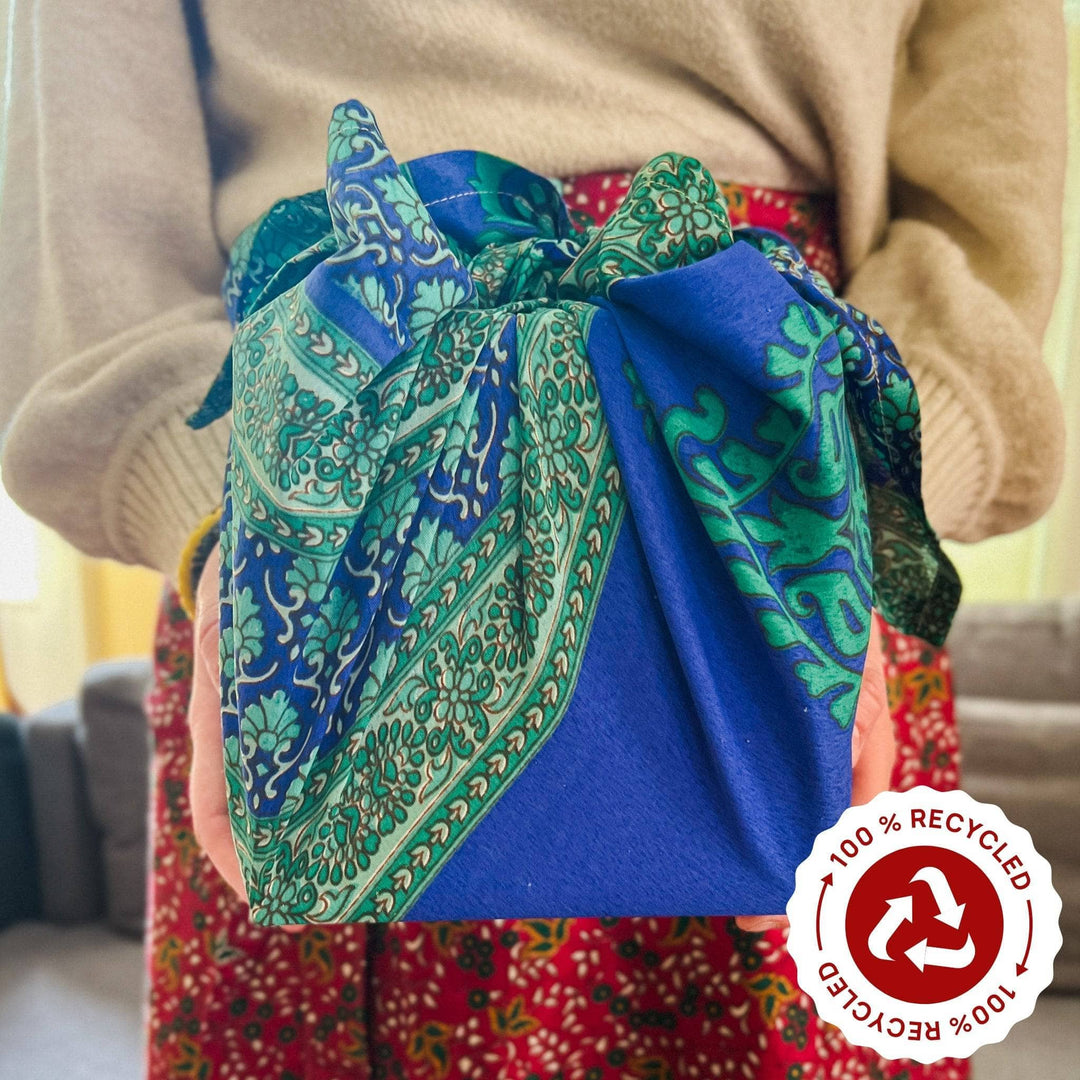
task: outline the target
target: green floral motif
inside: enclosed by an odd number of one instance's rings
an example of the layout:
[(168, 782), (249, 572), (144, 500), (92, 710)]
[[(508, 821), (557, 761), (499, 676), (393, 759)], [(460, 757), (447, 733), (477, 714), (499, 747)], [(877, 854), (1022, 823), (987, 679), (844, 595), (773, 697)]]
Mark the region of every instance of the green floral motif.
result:
[(256, 898), (252, 905), (251, 912), (253, 920), (262, 925), (280, 925), (294, 923), (305, 918), (314, 906), (315, 890), (299, 874), (291, 873), (287, 875), (264, 875), (253, 890)]
[(430, 408), (451, 397), (452, 391), (459, 388), (466, 371), (466, 358), (476, 355), (486, 343), (492, 326), (491, 312), (462, 313), (442, 334), (434, 335), (426, 339), (413, 379), (411, 398), (412, 408), (407, 408), (404, 415), (409, 418), (415, 410)]
[(420, 243), (435, 246), (438, 240), (429, 212), (412, 186), (406, 183), (402, 176), (381, 177), (376, 181), (376, 185), (405, 227), (409, 229), (414, 239)]
[(462, 643), (449, 631), (439, 639), (438, 648), (430, 650), (424, 659), (423, 672), (426, 688), (415, 700), (417, 718), (421, 723), (430, 724), (427, 744), (430, 751), (437, 755), (448, 743), (457, 755), (465, 758), (475, 750), (475, 740), (485, 740), (488, 734), (489, 723), (484, 704), (491, 695), (495, 684), (494, 672), (481, 666), (483, 643), (479, 637), (473, 635)]
[(432, 281), (422, 280), (417, 283), (411, 307), (409, 322), (409, 330), (416, 337), (420, 337), (430, 332), (437, 320), (445, 313), (460, 305), (466, 298), (465, 290), (457, 281), (450, 279), (437, 279)]
[(530, 363), (525, 377), (521, 378), (520, 457), (523, 508), (528, 518), (527, 532), (537, 530), (551, 534), (559, 550), (568, 540), (570, 524), (582, 507), (581, 492), (589, 488), (589, 468), (599, 444), (607, 435), (600, 411), (598, 394), (585, 349), (589, 318), (582, 319), (581, 305), (567, 304), (535, 313), (519, 346)]
[(335, 107), (330, 126), (328, 140), (328, 163), (342, 162), (361, 154), (365, 166), (370, 167), (388, 157), (389, 153), (380, 137), (372, 113), (357, 102), (353, 102)]
[(320, 605), (326, 596), (327, 582), (333, 564), (300, 556), (286, 572), (285, 579), (290, 588), (290, 595), (296, 600), (308, 599)]
[[(536, 425), (525, 428), (523, 432), (525, 445), (523, 468), (526, 480), (544, 502), (549, 513), (554, 512), (566, 499), (579, 500), (586, 465), (584, 456), (575, 447), (580, 433), (579, 419), (575, 414), (563, 415), (551, 409)], [(543, 388), (546, 396), (551, 397), (553, 388), (550, 383)], [(534, 502), (529, 508), (534, 513), (542, 512)], [(574, 503), (570, 503), (572, 509), (578, 508)]]
[(307, 637), (303, 649), (303, 656), (313, 667), (320, 668), (331, 660), (340, 660), (351, 636), (359, 624), (360, 614), (357, 602), (351, 594), (336, 586), (319, 608), (316, 616), (302, 616), (301, 623), (307, 630)]
[(556, 571), (556, 543), (550, 535), (524, 539), (522, 543), (522, 560), (524, 584), (523, 590), (527, 612), (537, 617), (543, 616), (547, 610), (549, 602), (555, 598), (555, 590), (551, 579)]
[(327, 419), (335, 409), (335, 402), (331, 399), (318, 397), (312, 390), (304, 389), (296, 392), (284, 415), (285, 421), (277, 432), (278, 472), (277, 482), (279, 490), (285, 491), (300, 484), (311, 474), (315, 460), (319, 455), (318, 444), (320, 435), (325, 431)]
[(299, 713), (289, 703), (284, 691), (278, 690), (268, 697), (261, 696), (246, 708), (241, 721), (242, 744), (245, 756), (251, 756), (255, 748), (270, 752), (290, 749), (293, 740), (300, 734)]
[(373, 275), (349, 276), (343, 284), (343, 288), (375, 315), (383, 326), (392, 327), (396, 325), (398, 314), (397, 305), (392, 302), (385, 286), (379, 278)]
[(476, 282), (479, 302), (486, 305), (493, 305), (498, 302), (505, 289), (511, 273), (519, 260), (507, 246), (502, 245), (480, 252), (469, 264), (470, 272)]
[(330, 445), (330, 453), (320, 460), (319, 477), (323, 482), (338, 480), (342, 483), (342, 498), (351, 505), (361, 506), (374, 487), (393, 439), (393, 433), (389, 424), (379, 425), (371, 423), (367, 417), (346, 414), (342, 416)]
[(704, 196), (701, 184), (690, 184), (686, 189), (670, 189), (661, 193), (657, 200), (657, 207), (662, 223), (662, 229), (670, 238), (673, 245), (685, 244), (689, 236), (707, 230), (713, 223), (713, 217), (706, 208), (708, 199), (715, 199), (715, 192)]
[[(387, 541), (394, 540), (398, 543), (403, 542), (405, 529), (419, 503), (419, 499), (415, 492), (406, 486), (402, 486), (374, 505), (367, 516), (361, 542), (362, 546), (367, 550), (378, 551)], [(388, 560), (395, 557), (396, 548), (392, 547), (383, 549)]]
[(422, 780), (421, 769), (427, 759), (424, 750), (425, 734), (424, 729), (410, 721), (377, 724), (352, 738), (353, 767), (328, 804), (328, 812), (312, 820), (306, 834), (312, 857), (307, 867), (307, 878), (318, 885), (337, 887), (354, 879), (358, 873), (368, 869), (381, 846), (382, 839), (406, 822)]
[(654, 159), (636, 174), (626, 198), (601, 231), (596, 229), (578, 256), (560, 279), (561, 295), (574, 296), (606, 295), (611, 285), (622, 279), (679, 267), (705, 258), (732, 245), (733, 235), (724, 199), (710, 175), (697, 160), (677, 154), (664, 154)]
[(282, 422), (298, 389), (298, 382), (284, 358), (276, 357), (265, 364), (252, 363), (241, 374), (240, 385), (233, 390), (238, 396), (237, 410), (253, 456), (271, 477), (277, 473), (277, 441)]
[(500, 447), (502, 454), (499, 464), (499, 481), (507, 485), (516, 483), (521, 470), (521, 447), (522, 443), (520, 422), (516, 414), (508, 418), (507, 429), (507, 434)]
[(484, 630), (485, 647), (481, 659), (483, 664), (499, 670), (511, 669), (533, 657), (536, 647), (535, 639), (539, 621), (527, 602), (523, 568), (512, 564), (505, 567), (502, 580), (496, 584), (487, 610), (488, 620)]
[[(315, 392), (302, 386), (284, 358), (277, 356), (264, 363), (245, 363), (237, 374), (242, 383), (239, 389), (236, 421), (245, 433), (245, 445), (250, 460), (257, 463), (268, 485), (278, 492), (288, 491), (312, 477), (321, 456), (319, 440), (326, 433), (329, 418), (335, 410), (335, 400), (318, 396)], [(253, 334), (257, 328), (272, 334), (271, 329), (260, 322), (238, 331), (238, 335)], [(262, 320), (262, 313), (256, 313), (255, 320)]]
[(383, 723), (365, 734), (362, 748), (355, 758), (356, 774), (348, 797), (354, 799), (360, 810), (364, 827), (368, 835), (387, 836), (406, 821), (410, 808), (416, 803), (416, 792), (422, 781), (421, 769), (428, 758), (424, 750), (426, 734), (423, 727), (410, 721)]
[(421, 521), (412, 545), (411, 553), (406, 561), (402, 583), (402, 592), (405, 599), (412, 603), (425, 593), (438, 576), (442, 568), (451, 562), (460, 546), (451, 532), (440, 529), (438, 519), (427, 515)]
[[(365, 836), (361, 831), (362, 814), (360, 808), (350, 803), (335, 802), (329, 805), (326, 813), (316, 826), (311, 844), (312, 861), (308, 867), (308, 878), (320, 886), (330, 885), (337, 886), (355, 876), (370, 865), (370, 857), (377, 847), (378, 835), (370, 833)], [(372, 852), (364, 849), (365, 842), (370, 843)]]
[(917, 431), (919, 424), (919, 406), (914, 384), (909, 381), (903, 382), (897, 378), (896, 373), (890, 373), (880, 403), (885, 422), (891, 429), (905, 433)]
[(260, 609), (249, 586), (237, 592), (233, 603), (233, 611), (231, 623), (222, 633), (219, 643), (219, 657), (224, 677), (229, 680), (235, 679), (238, 669), (241, 673), (247, 666), (262, 655), (264, 632)]

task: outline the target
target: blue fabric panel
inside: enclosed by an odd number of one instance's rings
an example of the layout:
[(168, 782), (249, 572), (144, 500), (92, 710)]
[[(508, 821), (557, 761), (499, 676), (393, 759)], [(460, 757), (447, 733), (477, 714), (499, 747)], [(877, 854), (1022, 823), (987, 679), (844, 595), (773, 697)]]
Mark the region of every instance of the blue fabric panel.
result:
[[(573, 700), (552, 737), (466, 840), (406, 914), (408, 920), (513, 917), (555, 917), (567, 913), (606, 915), (752, 914), (782, 912), (793, 886), (793, 877), (776, 868), (793, 867), (809, 852), (804, 837), (781, 812), (787, 801), (758, 784), (745, 847), (716, 793), (722, 789), (670, 633), (661, 614), (635, 523), (628, 516), (621, 527)], [(734, 678), (740, 647), (733, 640), (717, 660)], [(750, 727), (741, 735), (737, 716), (731, 722), (731, 737), (750, 742)]]

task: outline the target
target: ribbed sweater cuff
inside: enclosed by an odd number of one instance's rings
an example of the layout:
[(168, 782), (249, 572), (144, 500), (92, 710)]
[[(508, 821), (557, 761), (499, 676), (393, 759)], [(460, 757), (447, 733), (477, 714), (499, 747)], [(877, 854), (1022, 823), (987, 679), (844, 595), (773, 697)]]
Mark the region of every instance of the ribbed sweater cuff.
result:
[(985, 425), (952, 385), (933, 370), (923, 370), (917, 374), (913, 371), (922, 415), (922, 493), (927, 516), (939, 537), (963, 541), (979, 540), (993, 530), (986, 520), (986, 505), (1000, 482), (1001, 462)]
[(195, 432), (185, 424), (206, 391), (205, 378), (194, 384), (185, 384), (155, 403), (160, 407), (125, 436), (106, 481), (104, 517), (110, 528), (110, 543), (125, 560), (152, 566), (171, 579), (175, 576), (180, 556), (193, 529), (222, 501), (226, 452), (230, 428), (227, 418)]

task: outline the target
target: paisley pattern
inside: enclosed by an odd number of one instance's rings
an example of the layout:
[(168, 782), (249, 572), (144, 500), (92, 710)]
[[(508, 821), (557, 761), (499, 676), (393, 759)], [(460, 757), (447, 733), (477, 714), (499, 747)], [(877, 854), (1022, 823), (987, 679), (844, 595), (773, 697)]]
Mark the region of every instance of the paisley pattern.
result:
[[(350, 101), (331, 119), (326, 194), (281, 202), (237, 241), (223, 291), (237, 328), (229, 360), (196, 422), (207, 422), (231, 401), (234, 429), (222, 521), (222, 680), (226, 771), (234, 832), (256, 923), (397, 920), (551, 735), (570, 702), (622, 519), (630, 511), (648, 555), (677, 565), (656, 578), (660, 596), (692, 589), (731, 599), (751, 622), (732, 622), (721, 601), (691, 621), (714, 633), (751, 631), (749, 664), (784, 673), (773, 698), (810, 719), (783, 734), (810, 759), (847, 762), (846, 733), (855, 710), (873, 597), (885, 615), (913, 632), (941, 639), (959, 590), (921, 510), (915, 392), (882, 328), (841, 301), (784, 238), (761, 229), (732, 229), (723, 193), (696, 160), (667, 153), (643, 168), (607, 224), (576, 232), (555, 185), (508, 162), (466, 151), (396, 165), (366, 108)], [(821, 780), (808, 768), (790, 793), (793, 804), (813, 803), (807, 835), (842, 807), (844, 776)], [(706, 566), (679, 557), (672, 530), (703, 530), (715, 554)], [(649, 516), (661, 504), (673, 512), (659, 523)]]

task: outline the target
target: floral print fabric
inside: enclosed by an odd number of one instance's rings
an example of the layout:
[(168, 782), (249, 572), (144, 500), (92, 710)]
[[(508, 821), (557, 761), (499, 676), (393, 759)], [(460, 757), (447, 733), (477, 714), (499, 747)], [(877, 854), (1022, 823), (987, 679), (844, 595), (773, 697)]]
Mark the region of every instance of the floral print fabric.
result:
[[(158, 626), (153, 689), (146, 704), (155, 744), (153, 778), (153, 863), (146, 953), (149, 977), (147, 1080), (462, 1080), (667, 1080), (711, 1077), (774, 1080), (967, 1080), (968, 1063), (949, 1059), (932, 1065), (881, 1060), (872, 1051), (850, 1046), (835, 1028), (818, 1021), (812, 1003), (799, 991), (782, 932), (743, 934), (727, 919), (538, 920), (310, 927), (296, 935), (250, 924), (246, 907), (227, 887), (194, 842), (187, 796), (190, 749), (185, 720), (192, 668), (191, 624), (170, 591), (164, 599)], [(923, 783), (946, 791), (958, 785), (958, 756), (948, 652), (884, 626), (886, 676), (899, 749), (892, 785), (899, 790)], [(789, 218), (811, 265), (830, 276), (837, 274), (832, 205), (828, 199), (746, 187), (738, 190), (749, 219), (778, 229)], [(629, 184), (630, 174), (603, 174), (567, 180), (565, 191), (571, 210), (601, 220)]]

